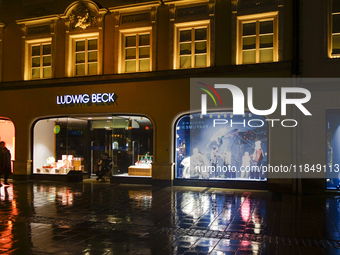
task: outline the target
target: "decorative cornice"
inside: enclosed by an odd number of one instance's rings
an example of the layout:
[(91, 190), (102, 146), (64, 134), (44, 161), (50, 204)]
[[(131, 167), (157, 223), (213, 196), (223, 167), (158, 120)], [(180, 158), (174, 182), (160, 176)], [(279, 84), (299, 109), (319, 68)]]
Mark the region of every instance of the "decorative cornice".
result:
[(54, 14), (56, 15), (51, 15), (39, 17), (37, 17), (26, 19), (16, 20), (16, 23), (19, 25), (26, 25), (24, 26), (30, 25), (41, 24), (45, 23), (49, 23), (49, 22), (58, 20), (60, 17), (61, 16)]
[(122, 6), (112, 7), (108, 8), (109, 11), (113, 13), (116, 12), (133, 12), (140, 11), (151, 10), (151, 9), (159, 6), (160, 5), (159, 1), (152, 1), (150, 2), (141, 3), (137, 4), (133, 4)]

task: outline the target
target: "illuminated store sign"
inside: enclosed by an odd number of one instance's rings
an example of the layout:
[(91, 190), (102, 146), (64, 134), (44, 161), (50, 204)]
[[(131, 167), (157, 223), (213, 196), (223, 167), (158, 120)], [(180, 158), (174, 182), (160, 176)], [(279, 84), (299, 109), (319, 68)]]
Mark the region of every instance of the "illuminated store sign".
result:
[(100, 103), (113, 104), (117, 98), (117, 95), (114, 93), (95, 93), (90, 95), (88, 94), (73, 95), (69, 95), (57, 96), (56, 100), (58, 105), (65, 105), (84, 104), (89, 104), (93, 103), (100, 104)]

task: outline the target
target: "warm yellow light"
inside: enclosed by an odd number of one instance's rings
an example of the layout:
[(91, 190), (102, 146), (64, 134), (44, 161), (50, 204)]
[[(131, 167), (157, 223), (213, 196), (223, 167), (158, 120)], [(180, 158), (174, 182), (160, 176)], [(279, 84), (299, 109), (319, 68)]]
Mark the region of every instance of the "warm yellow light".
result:
[(13, 145), (12, 159), (13, 160), (15, 160), (15, 137), (12, 137), (12, 145), (13, 143), (12, 147)]

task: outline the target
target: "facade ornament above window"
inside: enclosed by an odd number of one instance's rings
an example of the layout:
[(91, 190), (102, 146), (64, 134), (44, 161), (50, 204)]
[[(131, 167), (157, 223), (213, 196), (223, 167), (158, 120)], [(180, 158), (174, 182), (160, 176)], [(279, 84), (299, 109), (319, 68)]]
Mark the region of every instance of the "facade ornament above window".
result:
[[(78, 21), (77, 22), (75, 25), (75, 28), (79, 27), (80, 28), (84, 30), (88, 27), (91, 26), (91, 21), (90, 19), (88, 10), (86, 9), (85, 15), (83, 16), (77, 16)], [(75, 16), (73, 15), (72, 15), (73, 17)], [(73, 19), (74, 21), (74, 18)]]
[(60, 17), (65, 20), (66, 28), (67, 26), (66, 32), (70, 32), (73, 30), (75, 31), (80, 29), (85, 30), (92, 28), (102, 29), (103, 23), (103, 17), (107, 11), (106, 9), (100, 9), (93, 1), (87, 0), (83, 0), (81, 1), (77, 1), (73, 3), (66, 9), (65, 13)]

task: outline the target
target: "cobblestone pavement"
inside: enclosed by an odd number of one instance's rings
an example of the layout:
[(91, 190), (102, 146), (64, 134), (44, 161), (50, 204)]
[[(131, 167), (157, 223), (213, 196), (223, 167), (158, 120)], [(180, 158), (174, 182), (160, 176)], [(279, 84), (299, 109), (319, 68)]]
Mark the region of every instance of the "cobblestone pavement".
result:
[(0, 191), (0, 253), (5, 254), (159, 254), (210, 254), (214, 255), (245, 254), (340, 254), (340, 198), (333, 194), (318, 196), (302, 196), (265, 192), (189, 187), (160, 187), (129, 185), (114, 185), (85, 181), (81, 183), (41, 182), (14, 182), (9, 186), (1, 186)]

